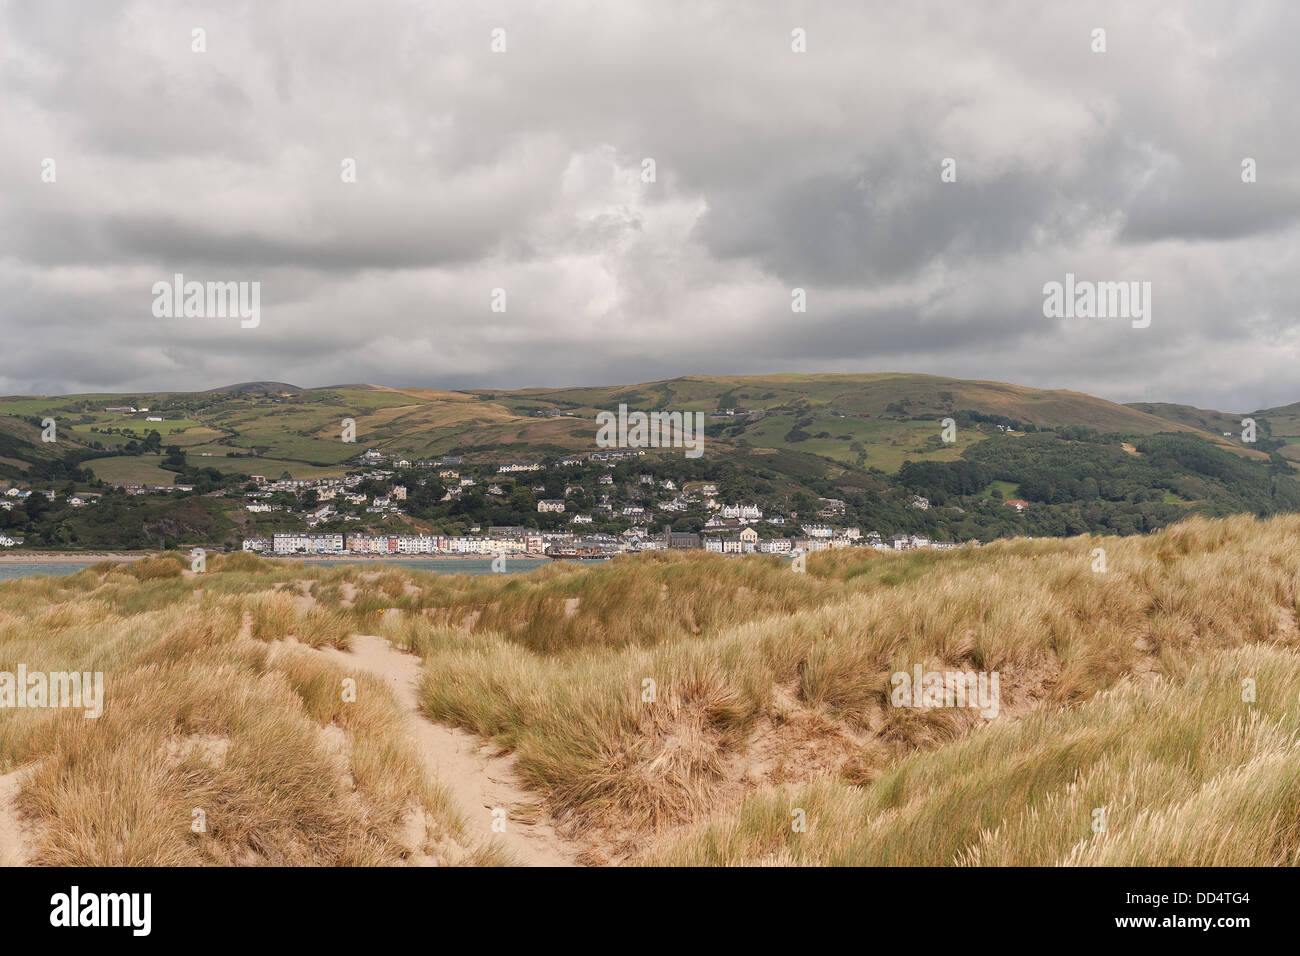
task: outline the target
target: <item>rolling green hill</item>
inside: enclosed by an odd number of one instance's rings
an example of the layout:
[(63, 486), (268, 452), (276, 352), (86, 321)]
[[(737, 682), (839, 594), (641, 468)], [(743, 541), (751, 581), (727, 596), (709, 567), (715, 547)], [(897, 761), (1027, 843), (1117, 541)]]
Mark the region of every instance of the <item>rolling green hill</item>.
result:
[(1243, 418), (1251, 418), (1256, 421), (1258, 432), (1256, 447), (1261, 453), (1276, 452), (1288, 461), (1300, 463), (1300, 403), (1242, 413), (1227, 413), (1196, 408), (1192, 406), (1166, 403), (1132, 403), (1128, 407), (1162, 418), (1167, 421), (1191, 427), (1219, 438), (1226, 435), (1235, 436), (1241, 434)]
[(1127, 407), (1161, 418), (1167, 421), (1191, 427), (1199, 430), (1221, 435), (1225, 432), (1240, 432), (1242, 415), (1197, 408), (1193, 406), (1173, 403), (1129, 403)]
[[(1266, 460), (1267, 455), (1224, 436), (1241, 417), (1174, 405), (1122, 405), (1077, 392), (921, 375), (884, 373), (860, 375), (695, 376), (636, 385), (549, 389), (451, 391), (360, 385), (305, 389), (283, 383), (257, 382), (193, 393), (149, 393), (0, 398), (0, 467), (12, 478), (32, 462), (54, 458), (70, 449), (98, 449), (104, 456), (157, 429), (163, 446), (180, 445), (192, 466), (312, 474), (335, 472), (365, 446), (415, 459), (449, 453), (495, 457), (521, 457), (592, 450), (596, 414), (625, 404), (632, 410), (676, 410), (715, 413), (707, 422), (712, 455), (782, 451), (815, 457), (830, 467), (896, 472), (904, 461), (953, 461), (1004, 425), (1018, 433), (1072, 425), (1133, 437), (1172, 431), (1200, 435), (1237, 454)], [(1300, 452), (1300, 405), (1256, 413), (1270, 431)], [(54, 416), (67, 445), (40, 447), (37, 421)], [(948, 416), (961, 420), (955, 444), (939, 441), (939, 421)], [(356, 446), (340, 440), (345, 419), (356, 421)], [(134, 413), (106, 411), (122, 405), (142, 409)]]

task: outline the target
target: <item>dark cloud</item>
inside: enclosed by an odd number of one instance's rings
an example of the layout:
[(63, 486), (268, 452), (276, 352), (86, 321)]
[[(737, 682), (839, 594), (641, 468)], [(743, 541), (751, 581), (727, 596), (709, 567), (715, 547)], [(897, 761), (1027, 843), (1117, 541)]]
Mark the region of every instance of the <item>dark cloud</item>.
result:
[[(1115, 398), (1249, 409), (1296, 400), (1300, 296), (1295, 38), (1300, 8), (1277, 2), (1063, 6), (876, 2), (858, 5), (537, 2), (415, 5), (397, 1), (239, 0), (230, 4), (0, 0), (0, 90), (0, 336), (0, 392), (200, 388), (259, 378), (310, 385), (356, 380), (449, 387), (505, 387), (641, 381), (684, 374), (790, 371), (915, 371), (1083, 390)], [(1044, 318), (1041, 287), (1069, 272), (1091, 279), (1153, 282), (1153, 326)], [(179, 271), (192, 280), (262, 282), (262, 324), (154, 318), (150, 288)], [(791, 288), (807, 290), (808, 312), (790, 312)], [(793, 28), (807, 29), (808, 53), (790, 52)], [(939, 181), (943, 158), (957, 160), (957, 183)], [(1107, 30), (1107, 53), (1090, 52), (1093, 28)], [(507, 53), (488, 49), (494, 27), (506, 29)], [(507, 313), (488, 309), (495, 288), (508, 290)], [(1240, 181), (1244, 157), (1256, 159), (1258, 183)], [(191, 52), (192, 29), (206, 30), (207, 53)], [(57, 161), (57, 182), (40, 181), (45, 158)], [(341, 163), (355, 158), (357, 183), (342, 182)], [(655, 161), (655, 181), (642, 181), (644, 159)]]

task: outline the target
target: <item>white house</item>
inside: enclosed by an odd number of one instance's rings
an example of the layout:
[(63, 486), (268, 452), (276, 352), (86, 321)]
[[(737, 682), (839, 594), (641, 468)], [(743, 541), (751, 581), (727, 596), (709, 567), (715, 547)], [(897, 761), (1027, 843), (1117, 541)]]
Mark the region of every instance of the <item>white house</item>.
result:
[(341, 553), (344, 549), (344, 537), (342, 533), (316, 533), (294, 532), (282, 533), (278, 532), (273, 534), (273, 549), (276, 554), (317, 553)]

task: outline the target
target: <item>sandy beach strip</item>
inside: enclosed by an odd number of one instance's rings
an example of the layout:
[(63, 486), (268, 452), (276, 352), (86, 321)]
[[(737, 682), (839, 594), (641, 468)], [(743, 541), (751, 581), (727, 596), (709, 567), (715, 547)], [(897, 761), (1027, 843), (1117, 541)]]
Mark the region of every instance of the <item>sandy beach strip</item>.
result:
[(130, 562), (154, 556), (159, 552), (110, 552), (104, 551), (82, 552), (53, 552), (43, 551), (37, 552), (7, 551), (0, 554), (0, 564), (41, 564), (96, 563), (108, 560), (123, 562)]

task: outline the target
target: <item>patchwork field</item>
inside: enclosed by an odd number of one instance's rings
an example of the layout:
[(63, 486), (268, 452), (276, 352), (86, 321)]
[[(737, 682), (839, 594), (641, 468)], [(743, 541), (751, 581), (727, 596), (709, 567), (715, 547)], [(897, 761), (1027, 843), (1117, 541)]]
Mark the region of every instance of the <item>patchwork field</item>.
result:
[(159, 485), (173, 485), (177, 473), (159, 468), (162, 457), (157, 455), (141, 455), (139, 456), (123, 456), (95, 459), (93, 467), (96, 477), (110, 483), (122, 482), (127, 483)]
[[(778, 559), (659, 553), (584, 568), (557, 563), (521, 576), (445, 576), (360, 565), (325, 567), (216, 556), (199, 576), (181, 555), (88, 569), (68, 578), (17, 580), (0, 585), (0, 669), (103, 671), (104, 715), (92, 721), (69, 709), (0, 709), (0, 854), (32, 864), (430, 864), (503, 862), (601, 864), (1293, 865), (1300, 861), (1300, 517), (1192, 519), (1147, 537), (1016, 540), (948, 552), (812, 554), (802, 575)], [(996, 708), (897, 706), (896, 675), (917, 670), (999, 675)], [(205, 830), (191, 828), (194, 808), (204, 809)]]
[[(1166, 431), (1200, 434), (1237, 454), (1263, 459), (1267, 456), (1203, 429), (1206, 418), (1184, 413), (1182, 406), (1125, 406), (1080, 393), (913, 374), (884, 373), (857, 375), (696, 376), (634, 385), (504, 391), (458, 391), (354, 385), (312, 389), (262, 382), (212, 392), (0, 398), (0, 416), (51, 416), (63, 422), (77, 440), (112, 443), (113, 437), (89, 429), (111, 427), (139, 437), (156, 427), (165, 443), (225, 452), (235, 448), (287, 463), (294, 477), (308, 477), (307, 468), (334, 467), (356, 456), (358, 448), (340, 441), (344, 419), (355, 421), (357, 444), (416, 459), (444, 454), (500, 453), (506, 447), (513, 458), (593, 450), (596, 414), (625, 404), (632, 410), (714, 411), (733, 407), (739, 413), (733, 419), (710, 419), (711, 454), (732, 455), (740, 448), (799, 452), (850, 468), (876, 468), (894, 474), (905, 460), (951, 461), (992, 433), (992, 425), (960, 429), (955, 443), (946, 444), (937, 437), (940, 418), (965, 410), (1045, 427), (1072, 425), (1128, 435), (1148, 435)], [(107, 413), (115, 405), (146, 407), (168, 419), (160, 423), (146, 423), (144, 414)], [(1298, 417), (1281, 408), (1276, 427), (1286, 434)], [(559, 417), (538, 416), (542, 410), (559, 411)]]

